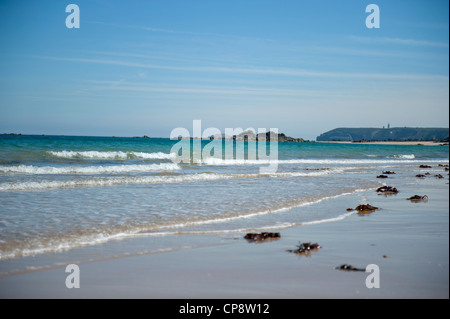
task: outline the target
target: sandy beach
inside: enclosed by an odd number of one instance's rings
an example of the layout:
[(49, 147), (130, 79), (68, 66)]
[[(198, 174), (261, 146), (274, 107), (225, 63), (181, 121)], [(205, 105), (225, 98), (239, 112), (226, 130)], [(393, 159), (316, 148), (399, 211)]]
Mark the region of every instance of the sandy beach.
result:
[[(28, 273), (0, 277), (0, 298), (203, 298), (207, 299), (224, 298), (268, 298), (273, 299), (326, 298), (449, 298), (449, 212), (448, 180), (431, 177), (414, 183), (403, 183), (400, 175), (389, 181), (399, 187), (400, 193), (389, 197), (378, 195), (372, 190), (320, 203), (314, 206), (313, 211), (331, 207), (341, 211), (365, 201), (382, 209), (369, 214), (362, 215), (354, 214), (340, 221), (298, 226), (281, 230), (281, 239), (260, 243), (251, 243), (242, 238), (246, 234), (180, 235), (177, 240), (185, 242), (186, 246), (176, 251), (129, 255), (79, 264), (80, 270), (80, 289), (68, 289), (65, 285), (65, 265), (38, 270), (28, 269)], [(334, 268), (344, 264), (349, 264), (362, 269), (371, 264), (378, 265), (380, 272), (380, 287), (368, 289), (365, 282), (369, 273), (341, 271)], [(286, 251), (295, 248), (299, 242), (318, 242), (323, 248), (312, 252), (309, 256), (292, 254)], [(117, 241), (113, 245), (145, 245), (149, 238)], [(428, 202), (413, 203), (405, 199), (416, 194), (428, 195)], [(77, 262), (77, 250), (61, 253), (67, 261), (68, 256)], [(100, 245), (93, 249), (100, 251), (108, 247)], [(17, 259), (16, 266), (20, 266), (21, 260)]]

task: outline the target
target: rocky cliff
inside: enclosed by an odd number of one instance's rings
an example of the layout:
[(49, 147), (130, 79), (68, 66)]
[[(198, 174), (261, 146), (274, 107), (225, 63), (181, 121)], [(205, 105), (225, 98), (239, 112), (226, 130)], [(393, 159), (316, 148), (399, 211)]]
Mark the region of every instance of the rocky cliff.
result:
[(405, 127), (403, 128), (338, 128), (324, 133), (317, 137), (317, 141), (443, 141), (449, 137), (449, 128), (411, 128)]

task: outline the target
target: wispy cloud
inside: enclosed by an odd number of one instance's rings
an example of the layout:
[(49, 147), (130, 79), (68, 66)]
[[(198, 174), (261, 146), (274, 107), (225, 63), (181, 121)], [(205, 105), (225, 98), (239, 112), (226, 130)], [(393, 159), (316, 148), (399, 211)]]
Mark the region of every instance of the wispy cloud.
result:
[(345, 78), (361, 79), (382, 80), (448, 80), (448, 76), (423, 74), (386, 73), (361, 73), (339, 72), (325, 72), (301, 69), (287, 68), (276, 68), (254, 67), (250, 68), (238, 67), (230, 67), (226, 66), (222, 67), (210, 66), (180, 66), (162, 65), (146, 63), (140, 63), (121, 60), (103, 59), (81, 58), (42, 56), (32, 56), (35, 58), (57, 61), (73, 62), (110, 65), (122, 66), (145, 69), (158, 69), (175, 71), (196, 72), (211, 72), (220, 73), (245, 74), (283, 76), (299, 77), (330, 78), (340, 79)]
[(386, 51), (362, 49), (357, 49), (345, 47), (318, 46), (311, 46), (309, 49), (314, 52), (331, 54), (338, 54), (344, 56), (363, 56), (386, 57), (390, 57), (401, 58), (405, 57), (405, 53), (392, 52)]
[(348, 36), (349, 39), (361, 42), (369, 43), (385, 43), (402, 45), (415, 46), (437, 47), (442, 48), (449, 48), (449, 42), (439, 42), (423, 40), (409, 39), (394, 38), (382, 37), (366, 37), (356, 36), (350, 35), (352, 36)]
[(188, 63), (196, 62), (201, 63), (208, 62), (217, 64), (230, 63), (242, 63), (242, 60), (236, 58), (234, 59), (230, 57), (225, 58), (209, 57), (211, 56), (204, 57), (206, 56), (181, 55), (171, 52), (162, 52), (150, 54), (146, 53), (146, 54), (123, 52), (118, 52), (96, 51), (85, 51), (85, 53), (91, 56), (98, 56), (102, 58), (106, 56), (113, 57), (118, 58), (116, 57), (131, 59), (139, 59), (149, 61), (153, 60), (156, 61), (168, 61), (178, 63)]
[(111, 27), (134, 29), (153, 32), (169, 33), (176, 34), (185, 34), (198, 35), (199, 33), (184, 31), (165, 29), (157, 28), (142, 26), (123, 24), (105, 22), (97, 21), (84, 21), (84, 23), (101, 25)]
[(249, 37), (241, 35), (229, 34), (218, 33), (208, 32), (200, 32), (181, 30), (177, 30), (160, 28), (145, 26), (134, 25), (115, 23), (96, 21), (84, 21), (84, 23), (101, 25), (111, 27), (139, 30), (158, 33), (163, 33), (176, 35), (180, 35), (203, 36), (216, 38), (218, 37), (223, 38), (236, 39), (247, 40), (252, 39), (252, 40), (275, 41), (272, 39), (256, 37)]
[[(96, 90), (104, 90), (141, 92), (154, 93), (178, 93), (187, 94), (238, 95), (261, 96), (281, 96), (292, 97), (319, 96), (325, 94), (325, 90), (284, 89), (280, 88), (255, 87), (233, 86), (206, 86), (202, 85), (178, 86), (168, 86), (145, 83), (133, 82), (101, 81), (92, 80), (87, 82), (96, 85), (93, 89)], [(338, 92), (334, 92), (326, 91), (330, 94), (339, 94)]]

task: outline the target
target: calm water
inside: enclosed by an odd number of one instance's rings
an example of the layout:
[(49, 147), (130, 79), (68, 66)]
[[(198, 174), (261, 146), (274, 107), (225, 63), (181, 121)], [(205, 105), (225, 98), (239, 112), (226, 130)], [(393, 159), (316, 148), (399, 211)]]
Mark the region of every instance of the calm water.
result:
[(186, 234), (241, 232), (248, 229), (278, 229), (292, 225), (330, 221), (346, 217), (342, 211), (327, 209), (312, 213), (306, 207), (325, 200), (344, 196), (379, 186), (381, 181), (373, 178), (384, 170), (395, 170), (400, 173), (422, 164), (448, 163), (449, 157), (448, 147), (304, 143), (278, 143), (278, 171), (268, 174), (260, 174), (260, 167), (268, 165), (264, 162), (239, 158), (229, 159), (207, 159), (202, 162), (177, 164), (173, 162), (172, 146), (178, 142), (167, 139), (148, 139), (96, 137), (29, 136), (4, 136), (0, 137), (0, 260), (90, 246), (123, 238), (146, 237), (158, 238)]

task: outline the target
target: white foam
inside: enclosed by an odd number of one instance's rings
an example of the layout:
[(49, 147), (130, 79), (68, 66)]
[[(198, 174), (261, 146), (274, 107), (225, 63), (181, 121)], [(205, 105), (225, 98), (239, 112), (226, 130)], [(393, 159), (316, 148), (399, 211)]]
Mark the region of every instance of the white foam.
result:
[(416, 158), (414, 154), (401, 154), (399, 155), (394, 155), (393, 158), (402, 159), (414, 159)]
[(102, 233), (94, 235), (89, 235), (82, 237), (77, 240), (65, 240), (58, 243), (54, 243), (42, 244), (38, 247), (21, 249), (19, 248), (12, 251), (6, 253), (0, 251), (0, 260), (4, 260), (21, 256), (32, 256), (45, 253), (58, 252), (69, 250), (75, 248), (94, 245), (109, 242), (107, 241), (121, 239), (129, 236), (129, 234), (121, 232), (123, 233), (119, 233), (108, 235)]
[(273, 177), (307, 177), (322, 176), (331, 174), (342, 173), (344, 172), (344, 169), (330, 169), (328, 170), (315, 171), (301, 172), (288, 172), (268, 173), (263, 173), (260, 175), (265, 175)]
[[(250, 165), (264, 165), (277, 164), (281, 165), (286, 164), (330, 165), (356, 165), (365, 164), (380, 165), (389, 164), (412, 163), (417, 163), (414, 155), (401, 155), (401, 157), (397, 157), (394, 159), (301, 159), (279, 160), (261, 159), (257, 160), (235, 159), (220, 159), (211, 157), (202, 160), (201, 164), (215, 166)], [(440, 162), (436, 160), (423, 160), (422, 162), (431, 163)]]
[(297, 225), (305, 225), (303, 226), (309, 225), (313, 225), (318, 224), (331, 222), (340, 221), (356, 213), (354, 211), (344, 214), (343, 214), (334, 218), (331, 218), (319, 220), (307, 222), (300, 223)]
[(231, 178), (233, 177), (231, 176), (220, 174), (208, 174), (205, 173), (201, 174), (195, 174), (175, 176), (134, 176), (118, 177), (104, 178), (82, 179), (57, 181), (45, 180), (29, 182), (5, 183), (0, 184), (0, 191), (21, 191), (34, 190), (49, 189), (73, 187), (89, 187), (110, 186), (124, 184), (148, 184), (171, 183), (187, 182), (192, 181), (213, 180)]
[(83, 151), (79, 152), (75, 151), (48, 151), (47, 153), (55, 157), (62, 158), (74, 158), (97, 159), (121, 159), (119, 160), (139, 158), (144, 159), (171, 159), (175, 157), (175, 153), (164, 153), (160, 152), (150, 153), (129, 151), (125, 152), (121, 151)]
[(117, 173), (137, 172), (160, 171), (168, 171), (181, 169), (179, 165), (172, 163), (162, 163), (160, 164), (136, 165), (122, 165), (100, 166), (65, 166), (59, 167), (26, 165), (10, 166), (0, 166), (0, 173), (10, 173), (33, 174), (50, 174), (54, 175), (61, 174), (94, 174)]
[[(109, 186), (125, 184), (150, 184), (173, 183), (191, 182), (200, 181), (209, 181), (229, 179), (264, 178), (295, 177), (311, 177), (324, 175), (334, 173), (340, 173), (344, 170), (329, 170), (325, 171), (273, 173), (269, 174), (232, 174), (210, 173), (187, 174), (170, 176), (135, 176), (101, 177), (86, 179), (60, 180), (46, 180), (23, 182), (0, 183), (0, 191), (22, 191), (76, 187), (94, 187)], [(177, 165), (175, 164), (158, 164), (161, 165)]]

